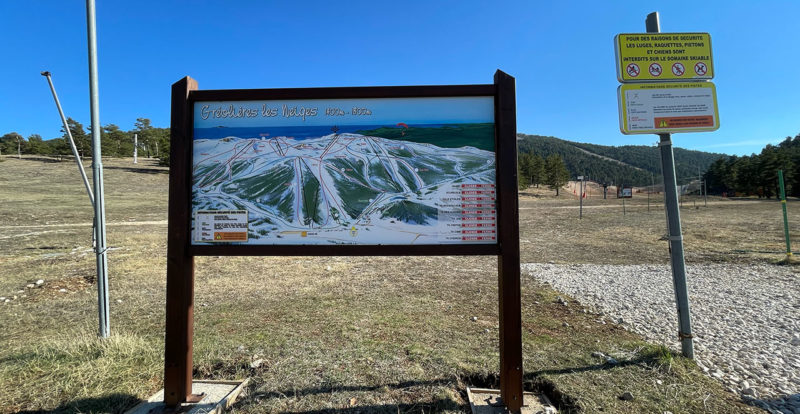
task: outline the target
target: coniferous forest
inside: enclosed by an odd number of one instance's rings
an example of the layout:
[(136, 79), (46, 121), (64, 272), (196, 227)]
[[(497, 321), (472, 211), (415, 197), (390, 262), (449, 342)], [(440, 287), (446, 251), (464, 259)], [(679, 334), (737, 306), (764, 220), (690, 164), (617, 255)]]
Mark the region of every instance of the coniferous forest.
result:
[(719, 158), (710, 165), (705, 175), (708, 185), (708, 193), (764, 197), (768, 198), (779, 195), (778, 171), (783, 170), (787, 196), (800, 196), (800, 133), (793, 138), (789, 137), (777, 145), (768, 145), (758, 154), (753, 154), (749, 156), (724, 156)]
[[(661, 171), (659, 148), (655, 145), (641, 145), (609, 146), (572, 142), (553, 137), (518, 134), (518, 151), (522, 154), (531, 153), (546, 158), (555, 154), (563, 160), (572, 179), (580, 175), (586, 176), (588, 180), (607, 184), (639, 186), (647, 186), (660, 183)], [(674, 153), (678, 183), (686, 183), (699, 178), (715, 160), (726, 156), (722, 154), (674, 148)]]
[[(101, 152), (104, 157), (133, 157), (134, 135), (137, 134), (138, 156), (159, 158), (162, 164), (168, 165), (169, 161), (170, 139), (169, 128), (163, 128), (153, 127), (150, 120), (146, 118), (137, 118), (133, 129), (128, 131), (121, 130), (116, 124), (108, 124), (102, 127), (101, 134)], [(62, 127), (62, 137), (45, 140), (36, 133), (26, 138), (14, 131), (0, 136), (0, 154), (6, 155), (15, 154), (43, 155), (50, 156), (73, 155), (69, 145), (66, 132)], [(82, 158), (91, 157), (91, 149), (92, 143), (91, 130), (72, 118), (68, 118), (67, 122), (78, 153)]]
[[(604, 184), (639, 186), (658, 185), (661, 181), (660, 151), (654, 142), (649, 145), (608, 146), (567, 141), (554, 137), (535, 135), (518, 134), (519, 168), (520, 188), (541, 184), (556, 190), (567, 181), (583, 174), (589, 180)], [(760, 153), (747, 156), (737, 156), (674, 148), (677, 182), (683, 184), (702, 178), (706, 182), (708, 193), (771, 198), (779, 194), (778, 171), (783, 171), (787, 195), (800, 197), (800, 134), (788, 138), (776, 145), (767, 145)], [(133, 134), (138, 135), (139, 155), (143, 157), (156, 157), (165, 165), (169, 165), (169, 128), (153, 127), (148, 118), (137, 118), (133, 129), (124, 131), (114, 124), (103, 125), (101, 136), (103, 157), (130, 157), (133, 153)], [(72, 155), (64, 129), (62, 137), (45, 140), (36, 133), (26, 138), (14, 131), (0, 136), (0, 155), (25, 154), (48, 155)], [(91, 157), (91, 131), (70, 117), (68, 122), (79, 156)]]

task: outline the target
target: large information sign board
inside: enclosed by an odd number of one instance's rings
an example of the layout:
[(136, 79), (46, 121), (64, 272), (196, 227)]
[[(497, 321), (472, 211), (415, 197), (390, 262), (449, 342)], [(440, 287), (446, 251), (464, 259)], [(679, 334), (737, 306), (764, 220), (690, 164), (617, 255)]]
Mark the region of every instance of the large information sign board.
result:
[(500, 387), (502, 403), (512, 412), (521, 410), (523, 377), (517, 167), (515, 78), (498, 70), (493, 84), (340, 88), (201, 90), (189, 76), (173, 84), (172, 93), (165, 347), (164, 403), (171, 408), (203, 397), (192, 393), (192, 353), (195, 256), (378, 256), (497, 255), (498, 278)]
[(618, 87), (618, 97), (621, 132), (625, 134), (636, 134), (714, 131), (720, 127), (715, 85), (711, 82), (665, 83), (623, 84)]
[[(198, 101), (193, 104), (192, 204), (194, 244), (330, 245), (497, 244), (494, 96), (458, 96), (448, 97), (223, 101)], [(230, 210), (245, 212), (246, 222), (232, 218)], [(215, 226), (234, 230), (213, 230), (213, 217), (225, 219)]]
[(617, 64), (617, 77), (620, 82), (675, 81), (698, 80), (708, 80), (714, 77), (710, 35), (706, 33), (629, 33), (616, 35), (614, 40)]

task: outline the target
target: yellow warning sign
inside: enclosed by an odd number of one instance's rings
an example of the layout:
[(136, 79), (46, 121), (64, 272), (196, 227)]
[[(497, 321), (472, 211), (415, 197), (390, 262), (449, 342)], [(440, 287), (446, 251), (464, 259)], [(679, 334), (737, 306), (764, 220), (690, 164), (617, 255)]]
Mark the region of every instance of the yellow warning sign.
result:
[(702, 80), (712, 79), (714, 75), (710, 35), (706, 33), (634, 33), (634, 34), (617, 34), (614, 41), (617, 60), (617, 77), (620, 82), (636, 82)]
[(214, 240), (218, 241), (247, 241), (247, 232), (215, 232)]

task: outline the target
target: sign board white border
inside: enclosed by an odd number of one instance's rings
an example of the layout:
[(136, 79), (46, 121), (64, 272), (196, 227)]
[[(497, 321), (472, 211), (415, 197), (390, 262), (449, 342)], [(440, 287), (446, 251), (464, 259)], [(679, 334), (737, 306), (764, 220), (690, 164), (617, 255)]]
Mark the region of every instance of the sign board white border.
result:
[[(476, 96), (402, 97), (331, 99), (197, 101), (193, 102), (192, 173), (191, 201), (193, 210), (248, 210), (248, 237), (237, 239), (236, 234), (198, 229), (197, 214), (192, 222), (195, 235), (192, 245), (226, 242), (249, 245), (393, 245), (498, 244), (495, 102), (491, 95)], [(218, 225), (206, 214), (206, 228)]]
[[(690, 132), (705, 132), (717, 130), (720, 124), (715, 85), (711, 82), (687, 82), (683, 83), (664, 82), (660, 83), (628, 83), (618, 86), (618, 98), (620, 131), (624, 134), (656, 134)], [(673, 120), (677, 123), (686, 123), (691, 124), (691, 118), (702, 118), (707, 119), (711, 117), (711, 125), (682, 127), (668, 124)], [(649, 94), (649, 96), (642, 96), (635, 105), (640, 107), (638, 111), (631, 107), (631, 99), (627, 98), (626, 92)], [(694, 95), (684, 93), (699, 88), (710, 90), (710, 94)], [(659, 127), (656, 123), (658, 118), (668, 118), (663, 127)], [(655, 99), (662, 100), (657, 107), (652, 103)], [(650, 128), (641, 126), (643, 122), (651, 124)], [(657, 110), (661, 116), (655, 117)], [(630, 117), (637, 116), (638, 120)], [(667, 100), (674, 100), (670, 104)]]

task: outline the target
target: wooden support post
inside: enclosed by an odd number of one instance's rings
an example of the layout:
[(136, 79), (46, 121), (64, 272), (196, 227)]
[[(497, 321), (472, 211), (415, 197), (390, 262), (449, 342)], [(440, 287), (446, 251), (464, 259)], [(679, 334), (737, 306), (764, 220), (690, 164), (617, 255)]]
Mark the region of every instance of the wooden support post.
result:
[(518, 213), (517, 158), (515, 83), (515, 79), (504, 72), (497, 70), (494, 79), (496, 90), (495, 100), (496, 120), (498, 220), (500, 251), (498, 258), (500, 369), (500, 388), (502, 401), (510, 412), (519, 412), (523, 404), (523, 386), (520, 272), (519, 222)]
[(189, 190), (191, 173), (190, 168), (192, 145), (191, 123), (192, 113), (188, 102), (189, 92), (198, 89), (197, 81), (186, 77), (172, 85), (170, 151), (171, 158), (168, 213), (168, 231), (165, 356), (164, 389), (164, 404), (169, 407), (174, 407), (184, 402), (191, 401), (192, 381), (192, 352), (194, 285), (194, 257), (189, 253), (190, 209)]

